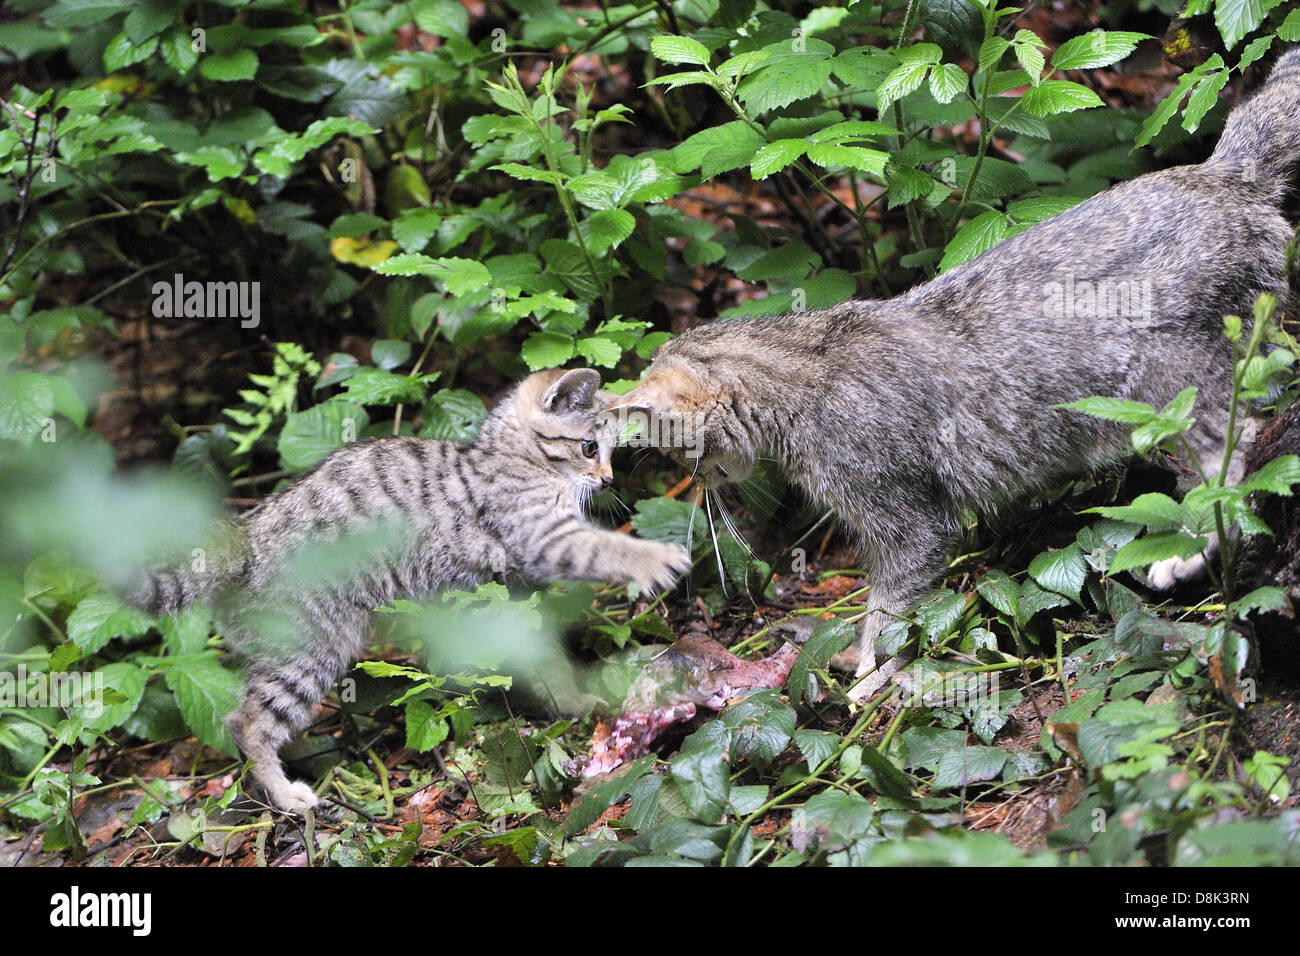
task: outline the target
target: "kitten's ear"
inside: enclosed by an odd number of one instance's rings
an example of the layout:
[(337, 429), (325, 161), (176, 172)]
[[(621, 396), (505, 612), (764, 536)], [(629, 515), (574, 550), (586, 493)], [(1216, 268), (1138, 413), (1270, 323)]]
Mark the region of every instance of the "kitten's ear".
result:
[(600, 373), (592, 369), (576, 369), (566, 373), (543, 392), (539, 405), (548, 413), (562, 414), (591, 409), (593, 400), (600, 383)]

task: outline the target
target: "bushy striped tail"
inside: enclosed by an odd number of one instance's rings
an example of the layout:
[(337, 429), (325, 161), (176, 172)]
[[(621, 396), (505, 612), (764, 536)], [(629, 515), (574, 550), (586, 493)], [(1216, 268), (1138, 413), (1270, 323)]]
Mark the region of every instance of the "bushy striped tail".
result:
[(154, 616), (180, 611), (207, 598), (218, 585), (242, 575), (246, 567), (243, 556), (247, 554), (248, 545), (243, 526), (223, 521), (212, 530), (210, 544), (192, 551), (188, 562), (147, 572), (125, 599), (127, 603)]
[(174, 613), (199, 602), (209, 594), (217, 583), (215, 574), (208, 572), (196, 573), (187, 567), (150, 572), (127, 597), (127, 603), (156, 617), (169, 613)]
[(1207, 165), (1223, 168), (1246, 182), (1257, 183), (1272, 195), (1280, 198), (1291, 168), (1300, 157), (1300, 47), (1289, 51), (1278, 60), (1264, 85), (1256, 93), (1239, 103), (1229, 116), (1219, 142)]

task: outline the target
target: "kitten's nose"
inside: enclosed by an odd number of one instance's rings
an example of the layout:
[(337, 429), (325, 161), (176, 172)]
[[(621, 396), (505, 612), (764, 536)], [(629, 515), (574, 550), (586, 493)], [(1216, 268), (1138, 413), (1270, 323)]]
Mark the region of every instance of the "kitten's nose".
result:
[(613, 478), (612, 474), (608, 474), (600, 476), (601, 487), (609, 487), (613, 482)]

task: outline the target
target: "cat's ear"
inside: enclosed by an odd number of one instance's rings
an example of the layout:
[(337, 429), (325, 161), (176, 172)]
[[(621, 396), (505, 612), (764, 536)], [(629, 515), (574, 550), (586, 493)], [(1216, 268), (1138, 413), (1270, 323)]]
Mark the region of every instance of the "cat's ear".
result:
[(559, 414), (589, 410), (593, 405), (593, 401), (600, 384), (600, 373), (593, 369), (583, 369), (570, 370), (544, 391), (540, 400), (540, 407), (548, 413)]
[(677, 368), (656, 368), (652, 366), (645, 378), (634, 388), (607, 404), (605, 411), (611, 412), (623, 409), (647, 413), (675, 411), (683, 399), (694, 396), (699, 390), (699, 383), (687, 373)]

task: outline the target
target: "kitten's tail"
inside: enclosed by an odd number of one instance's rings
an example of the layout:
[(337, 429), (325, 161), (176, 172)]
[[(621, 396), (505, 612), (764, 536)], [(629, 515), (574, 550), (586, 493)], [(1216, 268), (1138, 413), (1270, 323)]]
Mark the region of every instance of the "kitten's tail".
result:
[(1278, 60), (1264, 85), (1254, 94), (1237, 105), (1228, 118), (1220, 141), (1206, 165), (1226, 170), (1246, 183), (1256, 183), (1274, 198), (1281, 198), (1292, 165), (1300, 158), (1300, 47), (1287, 52)]
[(176, 612), (203, 601), (222, 583), (242, 576), (247, 565), (239, 557), (247, 553), (247, 541), (240, 526), (228, 522), (214, 529), (214, 536), (208, 546), (194, 549), (188, 562), (171, 567), (147, 572), (124, 598), (127, 603), (154, 616)]
[(197, 573), (186, 567), (149, 572), (125, 599), (127, 603), (155, 617), (179, 611), (193, 604), (198, 603), (210, 593), (216, 583), (216, 576), (209, 573)]

